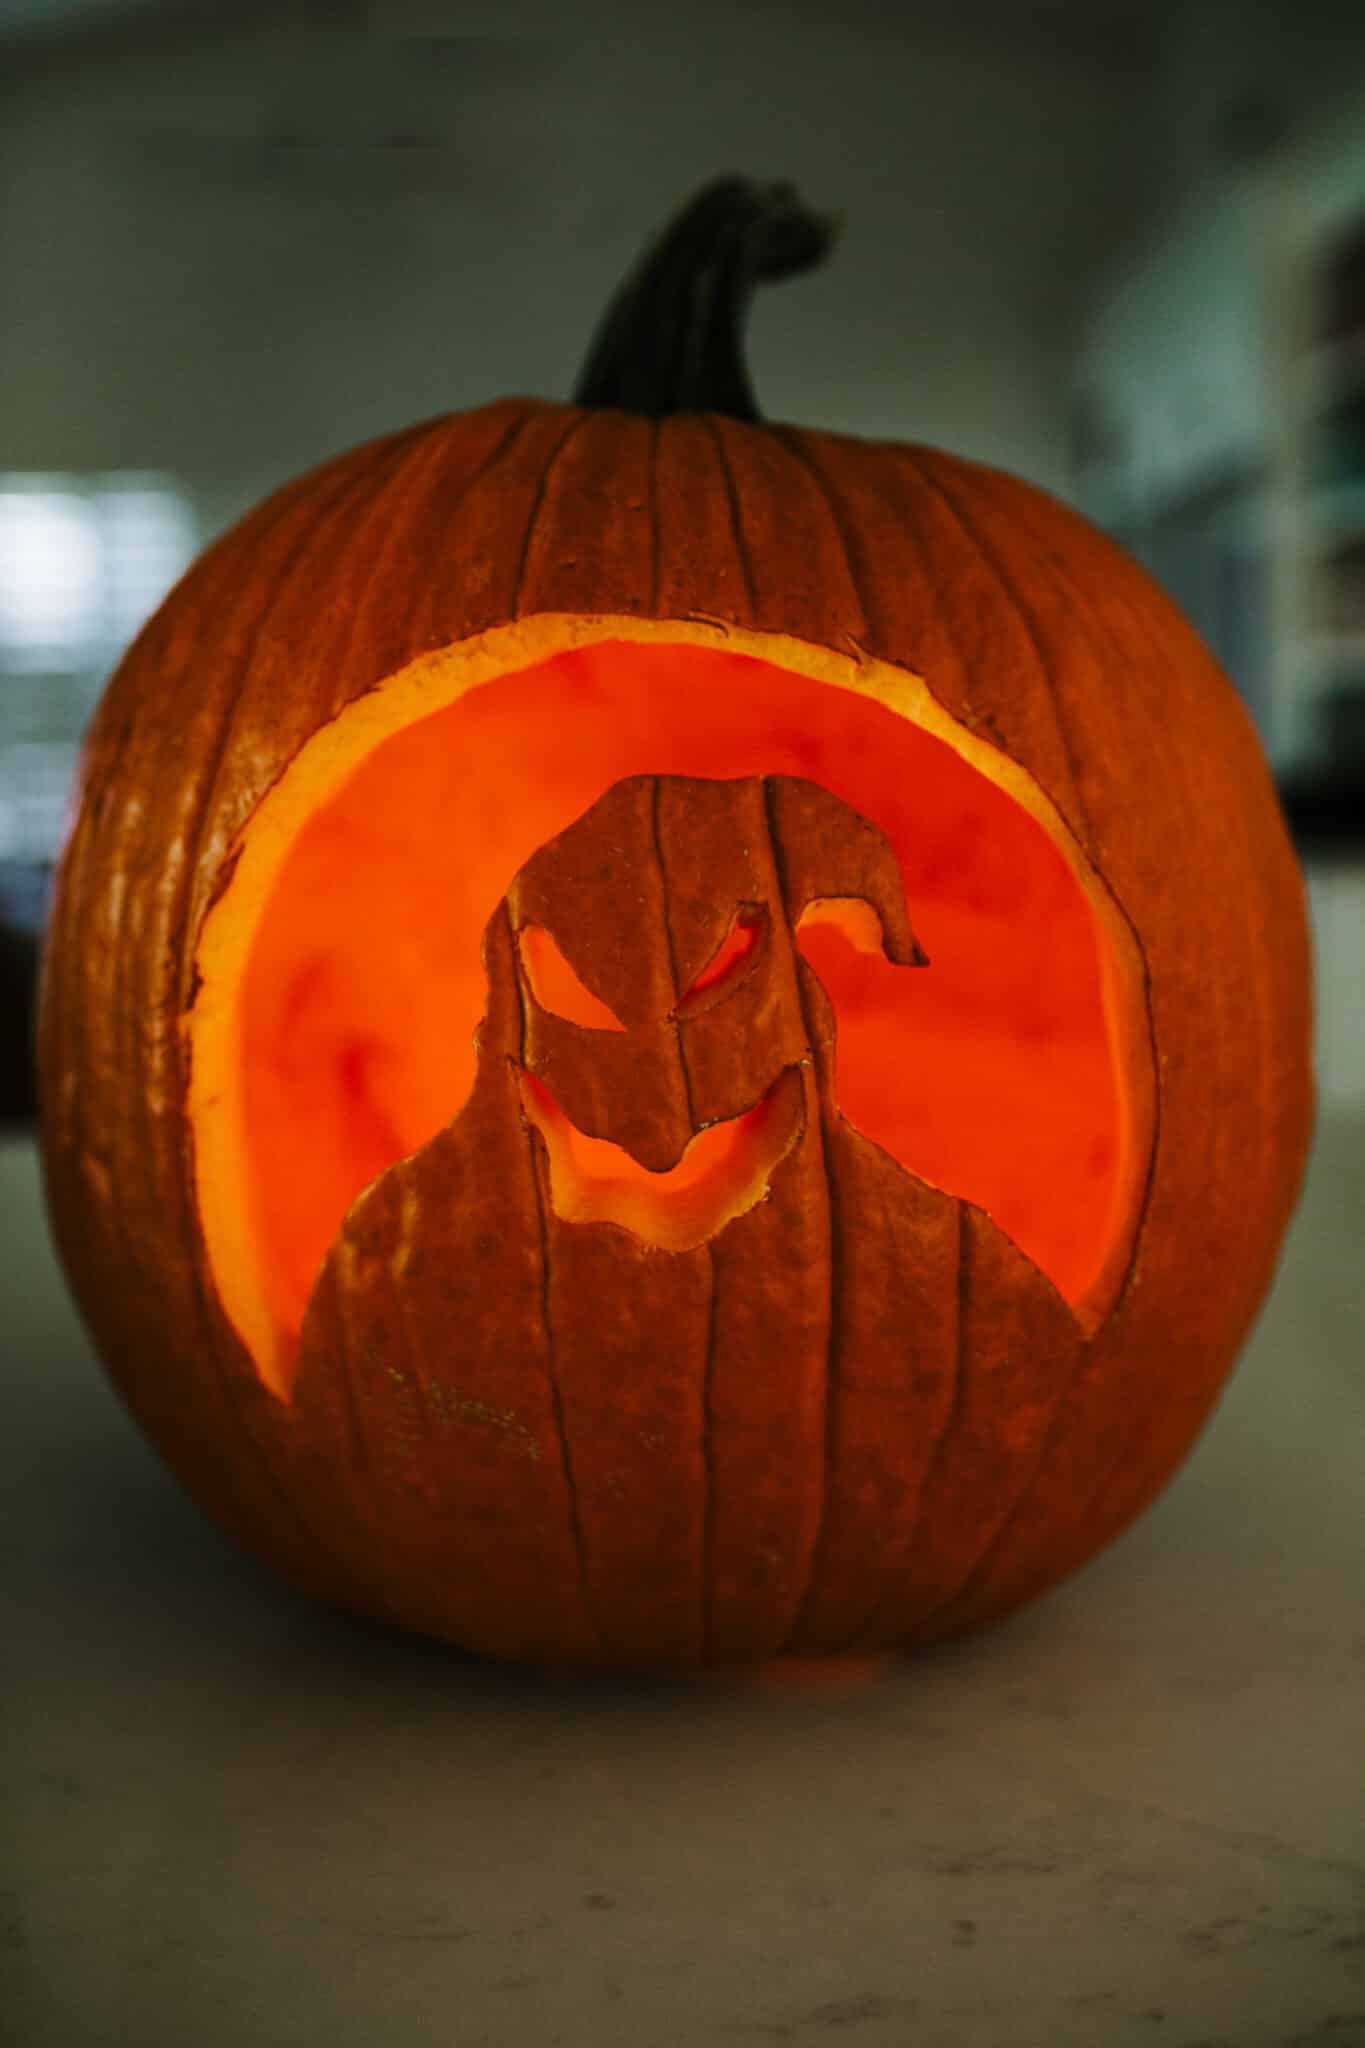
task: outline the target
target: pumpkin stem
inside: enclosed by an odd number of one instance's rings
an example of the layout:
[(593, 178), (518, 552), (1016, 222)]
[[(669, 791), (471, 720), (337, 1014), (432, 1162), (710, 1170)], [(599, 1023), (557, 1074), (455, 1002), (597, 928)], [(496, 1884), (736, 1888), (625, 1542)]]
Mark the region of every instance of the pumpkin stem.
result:
[(575, 405), (618, 409), (657, 418), (678, 412), (710, 411), (753, 422), (760, 417), (743, 355), (742, 326), (755, 285), (803, 272), (823, 261), (838, 231), (837, 219), (812, 213), (788, 182), (762, 184), (736, 176), (717, 179), (701, 189), (647, 248), (612, 299), (596, 331), (572, 397)]

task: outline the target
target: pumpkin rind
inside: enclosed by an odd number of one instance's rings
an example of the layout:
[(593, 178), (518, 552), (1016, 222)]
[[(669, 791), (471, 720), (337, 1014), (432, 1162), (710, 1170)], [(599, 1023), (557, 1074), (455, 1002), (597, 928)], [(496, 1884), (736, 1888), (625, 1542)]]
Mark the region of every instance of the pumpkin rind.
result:
[[(1236, 692), (1141, 568), (1059, 502), (1004, 474), (931, 451), (697, 415), (660, 420), (512, 399), (369, 444), (287, 487), (206, 552), (129, 651), (98, 709), (83, 756), (78, 815), (58, 878), (39, 1018), (45, 1168), (54, 1232), (78, 1299), (116, 1384), (170, 1465), (221, 1525), (303, 1587), (499, 1653), (633, 1664), (904, 1643), (976, 1624), (1038, 1593), (1115, 1536), (1170, 1477), (1208, 1415), (1268, 1286), (1302, 1173), (1312, 1117), (1308, 945), (1303, 888), (1263, 756)], [(821, 1288), (837, 1266), (851, 1313), (875, 1330), (903, 1318), (922, 1332), (923, 1381), (899, 1402), (834, 1356), (789, 1409), (788, 1430), (822, 1435), (821, 1484), (771, 1510), (807, 1547), (746, 1590), (723, 1559), (769, 1553), (764, 1490), (783, 1461), (771, 1408), (715, 1451), (710, 1537), (696, 1537), (703, 1490), (676, 1493), (678, 1540), (710, 1542), (723, 1618), (706, 1638), (695, 1582), (662, 1560), (646, 1601), (584, 1575), (582, 1530), (555, 1500), (529, 1367), (461, 1438), (507, 1574), (424, 1575), (434, 1518), (451, 1513), (437, 1462), (390, 1492), (382, 1460), (420, 1429), (391, 1281), (337, 1294), (338, 1262), (391, 1261), (396, 1232), (411, 1235), (440, 1152), (430, 1147), (359, 1204), (312, 1305), (298, 1401), (286, 1406), (264, 1387), (214, 1292), (199, 1225), (188, 1120), (185, 1032), (198, 936), (252, 812), (318, 727), (421, 655), (517, 621), (552, 614), (707, 621), (873, 657), (922, 675), (944, 710), (1025, 768), (1053, 803), (1130, 921), (1146, 965), (1159, 1103), (1148, 1194), (1125, 1290), (1088, 1341), (1044, 1289), (1025, 1315), (998, 1273), (1019, 1255), (965, 1203), (925, 1204), (908, 1177), (872, 1195), (881, 1167), (850, 1143), (827, 1162), (828, 1220), (811, 1203), (754, 1210), (752, 1268), (770, 1272), (805, 1230)], [(650, 1322), (693, 1360), (708, 1314), (691, 1255), (664, 1270)], [(898, 1203), (925, 1250), (913, 1272), (878, 1263), (877, 1203)], [(744, 1217), (716, 1245), (717, 1281), (746, 1238)], [(364, 1358), (363, 1389), (316, 1361)], [(519, 1459), (522, 1488), (509, 1518), (504, 1471)], [(599, 1478), (633, 1484), (618, 1453)], [(642, 1487), (639, 1529), (660, 1504)]]

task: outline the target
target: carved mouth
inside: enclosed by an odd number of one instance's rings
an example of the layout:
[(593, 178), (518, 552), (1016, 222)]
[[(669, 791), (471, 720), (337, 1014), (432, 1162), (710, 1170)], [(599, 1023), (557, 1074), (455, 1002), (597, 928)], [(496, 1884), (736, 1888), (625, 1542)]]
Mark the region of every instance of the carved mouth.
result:
[(801, 1069), (797, 1064), (784, 1068), (757, 1104), (737, 1117), (713, 1123), (694, 1133), (672, 1168), (648, 1170), (620, 1146), (585, 1134), (569, 1119), (544, 1081), (518, 1064), (517, 1071), (524, 1116), (544, 1139), (549, 1159), (551, 1200), (560, 1220), (577, 1223), (611, 1222), (660, 1249), (687, 1250), (708, 1240), (766, 1196), (772, 1172), (803, 1133), (805, 1117)]

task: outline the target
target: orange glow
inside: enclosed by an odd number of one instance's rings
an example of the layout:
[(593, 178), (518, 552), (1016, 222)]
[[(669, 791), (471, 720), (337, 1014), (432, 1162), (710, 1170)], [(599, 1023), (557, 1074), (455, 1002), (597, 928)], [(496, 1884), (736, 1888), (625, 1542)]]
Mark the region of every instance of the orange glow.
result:
[(626, 1227), (649, 1243), (675, 1251), (689, 1249), (707, 1240), (762, 1198), (772, 1171), (799, 1136), (802, 1124), (800, 1074), (789, 1068), (749, 1112), (709, 1127), (693, 1137), (674, 1166), (662, 1173), (649, 1171), (614, 1144), (578, 1131), (539, 1078), (523, 1070), (520, 1076), (525, 1112), (547, 1142), (555, 1211), (563, 1219), (579, 1223), (610, 1222)]
[(839, 932), (854, 951), (881, 956), (885, 942), (880, 917), (872, 904), (860, 898), (818, 898), (807, 905), (798, 921), (798, 935), (809, 932), (812, 927), (827, 927)]
[[(220, 1288), (251, 1337), (263, 1378), (284, 1395), (307, 1297), (350, 1203), (388, 1164), (420, 1148), (460, 1113), (475, 1076), (475, 1032), (485, 1004), (481, 932), (524, 861), (624, 775), (805, 775), (853, 806), (884, 832), (901, 866), (911, 924), (931, 964), (908, 969), (887, 961), (870, 905), (826, 902), (806, 912), (796, 942), (832, 1001), (837, 1021), (836, 1093), (842, 1115), (913, 1173), (983, 1206), (1074, 1305), (1102, 1301), (1135, 1215), (1147, 1144), (1136, 1074), (1141, 973), (1099, 885), (1077, 879), (1084, 863), (1021, 770), (957, 727), (907, 673), (782, 641), (811, 672), (737, 649), (703, 626), (624, 622), (620, 637), (554, 647), (553, 619), (527, 622), (552, 649), (485, 680), (444, 682), (381, 737), (345, 740), (342, 719), (309, 745), (332, 748), (321, 797), (310, 796), (308, 748), (286, 777), (257, 901), (246, 860), (211, 915), (198, 1009), (195, 1077), (201, 1210), (216, 1258)], [(565, 1184), (573, 1160), (581, 1215), (647, 1213), (658, 1242), (693, 1242), (693, 1228), (757, 1198), (778, 1130), (772, 1106), (696, 1137), (669, 1177), (625, 1200), (621, 1166), (535, 1098), (529, 1103)], [(598, 1029), (622, 1028), (561, 957), (527, 929), (520, 942), (549, 1006)], [(746, 905), (688, 1001), (743, 965), (763, 938), (763, 920)], [(240, 1108), (217, 1153), (208, 1141), (225, 1092)], [(239, 928), (245, 963), (226, 978)], [(264, 1339), (258, 1294), (275, 1335)]]
[(606, 1004), (586, 986), (563, 954), (552, 934), (539, 925), (527, 924), (517, 932), (517, 945), (535, 999), (544, 1008), (582, 1027), (620, 1031), (626, 1029)]
[(767, 912), (762, 906), (747, 906), (738, 911), (718, 951), (696, 976), (690, 987), (679, 999), (673, 1014), (683, 1016), (693, 1013), (720, 984), (739, 972), (743, 963), (755, 957), (766, 930)]

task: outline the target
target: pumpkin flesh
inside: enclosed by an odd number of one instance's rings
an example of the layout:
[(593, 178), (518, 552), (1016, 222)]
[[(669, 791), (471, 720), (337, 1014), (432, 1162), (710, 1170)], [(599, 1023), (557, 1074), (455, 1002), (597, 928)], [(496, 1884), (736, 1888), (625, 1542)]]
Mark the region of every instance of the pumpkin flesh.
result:
[[(911, 1173), (986, 1210), (1087, 1324), (1105, 1314), (1122, 1279), (1150, 1148), (1151, 1088), (1139, 961), (1122, 919), (1049, 804), (1014, 765), (946, 717), (912, 676), (810, 647), (742, 651), (696, 623), (618, 621), (613, 635), (558, 647), (552, 620), (506, 655), (424, 661), (327, 727), (304, 749), (249, 824), (201, 937), (191, 1017), (191, 1108), (201, 1216), (218, 1289), (267, 1386), (288, 1399), (304, 1314), (324, 1258), (355, 1198), (394, 1162), (417, 1152), (458, 1115), (474, 1084), (476, 1031), (487, 1004), (483, 928), (525, 861), (626, 775), (800, 776), (843, 798), (887, 835), (926, 967), (889, 960), (876, 914), (860, 897), (816, 898), (800, 917), (796, 943), (835, 1007), (839, 1110)], [(678, 1156), (646, 1165), (600, 1131), (582, 1129), (532, 1076), (522, 1107), (545, 1141), (560, 1214), (577, 1221), (608, 1220), (673, 1249), (705, 1241), (763, 1195), (794, 1128), (773, 1087), (692, 1135)], [(523, 921), (523, 970), (546, 1002), (571, 1003), (585, 1030), (621, 1029), (610, 1010), (536, 923)], [(721, 904), (730, 931), (690, 990), (672, 992), (682, 1017), (753, 958), (758, 918)], [(624, 867), (602, 889), (631, 889)], [(641, 924), (641, 955), (659, 941)]]

